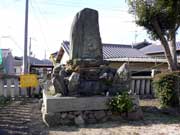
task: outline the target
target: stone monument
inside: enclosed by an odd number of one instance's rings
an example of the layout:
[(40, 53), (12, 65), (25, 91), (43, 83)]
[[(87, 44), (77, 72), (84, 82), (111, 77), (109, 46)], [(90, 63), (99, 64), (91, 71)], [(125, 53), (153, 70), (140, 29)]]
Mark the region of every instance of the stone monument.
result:
[(52, 81), (56, 91), (56, 93), (61, 93), (62, 96), (87, 96), (100, 95), (104, 95), (108, 94), (113, 95), (123, 90), (128, 90), (129, 76), (128, 68), (126, 63), (121, 68), (117, 70), (109, 67), (107, 61), (103, 61), (103, 56), (101, 39), (99, 29), (98, 16), (98, 12), (95, 10), (86, 8), (81, 11), (77, 13), (73, 21), (71, 30), (70, 39), (70, 59), (67, 64), (63, 66), (59, 65), (54, 68)]
[(98, 18), (98, 12), (95, 10), (86, 8), (84, 9), (78, 13), (76, 15), (73, 21), (71, 30), (70, 39), (70, 59), (73, 60), (84, 60), (88, 59), (93, 60), (102, 61), (103, 57), (102, 49), (102, 45), (100, 36)]
[[(112, 96), (125, 90), (129, 90), (129, 75), (128, 66), (125, 62), (118, 70), (111, 68), (108, 64), (108, 62), (103, 60), (102, 44), (100, 36), (98, 20), (98, 12), (95, 10), (86, 8), (81, 11), (77, 13), (74, 19), (71, 30), (70, 43), (70, 59), (66, 65), (59, 65), (55, 66), (53, 71), (52, 78), (52, 84), (50, 88), (46, 87), (46, 90), (43, 91), (43, 99), (42, 112), (43, 120), (47, 126), (68, 125), (74, 124), (81, 125), (85, 123), (90, 124), (100, 122), (104, 122), (110, 120), (122, 120), (115, 116), (114, 116), (107, 105), (107, 103), (112, 97)], [(136, 97), (132, 96), (133, 105), (134, 111), (140, 116), (137, 118), (142, 118), (142, 113), (138, 113), (139, 107), (139, 103)], [(48, 93), (53, 86), (56, 94), (55, 97)]]

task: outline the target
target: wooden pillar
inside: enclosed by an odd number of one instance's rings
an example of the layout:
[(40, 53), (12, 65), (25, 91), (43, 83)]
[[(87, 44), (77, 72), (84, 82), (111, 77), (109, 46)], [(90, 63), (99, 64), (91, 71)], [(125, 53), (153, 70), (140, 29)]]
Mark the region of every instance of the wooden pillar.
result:
[(134, 94), (135, 91), (135, 80), (133, 79), (131, 79), (131, 89)]
[(140, 80), (138, 80), (140, 79), (136, 80), (136, 94), (139, 95), (140, 93)]
[(150, 87), (151, 83), (149, 79), (147, 80), (146, 81), (146, 95), (149, 95), (150, 93)]
[(141, 90), (140, 94), (143, 95), (145, 94), (145, 80), (144, 78), (141, 82), (141, 87), (140, 92)]

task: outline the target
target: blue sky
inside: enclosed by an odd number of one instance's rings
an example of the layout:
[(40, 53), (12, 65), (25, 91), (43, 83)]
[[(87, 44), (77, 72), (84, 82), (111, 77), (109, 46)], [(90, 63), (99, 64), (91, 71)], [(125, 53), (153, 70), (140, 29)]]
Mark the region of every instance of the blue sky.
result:
[[(45, 58), (45, 51), (47, 59), (50, 53), (57, 51), (60, 47), (61, 42), (64, 40), (69, 40), (70, 30), (71, 25), (73, 18), (77, 12), (81, 10), (86, 7), (91, 8), (98, 10), (99, 14), (99, 21), (101, 38), (103, 43), (130, 44), (143, 41), (145, 39), (149, 40), (147, 35), (143, 28), (137, 27), (134, 22), (134, 17), (127, 13), (128, 7), (124, 0), (75, 0), (29, 0), (29, 37), (32, 37), (32, 47), (33, 55), (41, 59)], [(14, 55), (21, 56), (23, 55), (24, 37), (24, 22), (25, 0), (0, 0), (0, 15), (1, 19), (0, 24), (0, 48), (10, 48)], [(135, 33), (137, 34), (136, 39), (135, 38)], [(178, 39), (180, 40), (179, 36)]]

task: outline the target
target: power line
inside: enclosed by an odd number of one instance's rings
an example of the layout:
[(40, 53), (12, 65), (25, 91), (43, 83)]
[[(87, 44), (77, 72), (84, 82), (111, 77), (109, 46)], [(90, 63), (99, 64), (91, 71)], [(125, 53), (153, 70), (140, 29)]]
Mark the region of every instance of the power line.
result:
[(12, 3), (7, 1), (7, 0), (3, 1), (2, 0), (0, 6), (2, 7), (1, 10), (5, 10), (3, 9), (7, 10), (12, 7), (12, 4), (13, 6), (16, 2), (17, 1), (13, 1), (13, 5)]
[[(44, 12), (43, 13), (39, 5), (36, 0), (34, 0), (34, 4), (33, 5), (31, 1), (31, 6), (37, 19), (40, 26), (40, 30), (44, 39), (44, 40), (46, 44), (45, 44), (48, 50), (48, 48), (46, 38), (43, 32), (42, 24), (41, 23), (40, 18), (38, 18), (35, 12), (37, 12), (38, 10), (38, 12), (42, 17), (44, 21), (48, 26), (48, 21), (46, 20), (48, 20), (45, 16), (48, 14)], [(41, 7), (43, 7), (42, 4), (46, 5), (47, 6), (52, 6), (50, 5), (54, 6), (69, 7), (81, 7), (81, 6), (85, 7), (81, 4), (83, 3), (75, 3), (71, 1), (72, 2), (61, 2), (63, 1), (59, 2), (55, 1), (56, 2), (52, 1), (54, 2), (48, 2), (44, 3), (40, 2), (41, 3)], [(124, 10), (119, 8), (111, 7), (105, 7), (101, 5), (100, 8), (104, 10), (105, 9), (110, 9), (108, 10), (113, 11), (126, 12), (126, 14), (128, 10)], [(134, 21), (135, 20), (131, 21), (130, 21), (118, 20), (122, 23), (133, 23)], [(114, 12), (111, 16), (115, 15)], [(118, 15), (120, 15), (119, 13)]]
[(4, 38), (9, 39), (12, 41), (13, 41), (14, 45), (15, 44), (22, 52), (23, 50), (18, 44), (14, 38), (8, 35), (9, 36), (1, 36), (0, 38)]
[[(42, 17), (43, 17), (47, 24), (48, 24), (48, 21), (46, 17), (45, 18), (45, 13), (43, 12), (42, 11), (39, 5), (36, 1), (37, 0), (34, 0), (35, 4), (37, 8), (37, 9)], [(31, 2), (31, 4), (32, 4), (32, 3)]]
[[(36, 12), (35, 14), (36, 10), (31, 1), (30, 0), (30, 4), (33, 11), (34, 15), (37, 19), (37, 21), (39, 25), (40, 31), (43, 39), (46, 46), (47, 50), (49, 50), (48, 47), (46, 37), (44, 34), (42, 26), (40, 19), (36, 14)], [(42, 13), (40, 9), (38, 9), (39, 13), (41, 14)], [(37, 4), (36, 3), (36, 5), (37, 5)]]
[[(36, 1), (37, 0), (34, 0), (35, 4), (36, 5), (38, 10), (40, 14), (44, 19), (46, 23), (46, 25), (50, 24), (48, 23), (48, 19), (46, 18), (44, 13), (42, 11), (39, 5)], [(44, 35), (42, 32), (45, 43), (46, 47), (46, 49), (44, 49), (49, 51), (49, 49), (45, 35)], [(42, 30), (42, 27), (41, 28)]]
[[(64, 2), (66, 1), (57, 1), (59, 2), (55, 1), (56, 2), (52, 1), (54, 2), (39, 2), (41, 5), (42, 8), (44, 6), (42, 5), (47, 6), (52, 6), (50, 5), (54, 6), (69, 7), (69, 8), (76, 7), (81, 7), (83, 8), (88, 6), (87, 5), (88, 4), (86, 4), (82, 5), (82, 3), (78, 3), (73, 1), (66, 2), (68, 1)], [(107, 10), (106, 11), (108, 10), (114, 12), (112, 11), (116, 11), (112, 14), (111, 15), (113, 18), (114, 16), (115, 15), (121, 15), (121, 13), (128, 13), (128, 10), (120, 8), (121, 7), (104, 7), (101, 5), (97, 6), (99, 7), (99, 11), (103, 12), (103, 10)], [(34, 0), (36, 6), (39, 11), (40, 14), (44, 17), (48, 14), (47, 9), (49, 8), (46, 8), (46, 13), (41, 10), (36, 1), (37, 0)], [(54, 15), (55, 14), (57, 14), (57, 12), (52, 12), (54, 13), (50, 13)], [(52, 10), (55, 8), (51, 8)], [(127, 21), (124, 22), (127, 23), (127, 22)], [(130, 21), (128, 23), (132, 22)], [(85, 5), (86, 5), (85, 7), (84, 5)]]
[[(123, 10), (119, 8), (115, 9), (111, 8), (112, 7), (106, 8), (101, 7), (103, 6), (99, 6), (102, 8), (99, 10), (104, 10), (109, 9), (111, 11), (116, 11), (116, 13), (110, 14), (112, 18), (113, 17), (117, 17), (115, 18), (121, 17), (122, 14), (124, 13), (128, 13), (128, 10)], [(39, 12), (45, 19), (43, 19), (47, 22), (48, 22), (45, 16), (46, 14), (47, 16), (48, 12), (42, 12), (42, 10), (41, 10), (39, 5), (36, 3), (38, 2), (35, 3), (36, 5), (38, 6), (36, 6)], [(69, 5), (67, 4), (63, 5), (65, 4), (60, 4), (61, 7), (70, 7), (70, 8), (75, 7), (79, 7), (81, 6), (73, 5)], [(46, 5), (50, 5), (52, 4), (56, 6), (60, 5), (56, 3), (54, 3), (50, 2), (52, 3), (50, 4), (46, 2), (47, 3), (42, 2)], [(128, 21), (123, 21), (123, 20), (121, 22), (126, 23), (130, 23), (133, 22), (131, 23), (135, 22), (130, 20)], [(57, 12), (53, 12), (55, 13), (50, 13), (54, 15), (55, 14), (57, 14)], [(41, 3), (41, 7), (44, 7), (42, 5)], [(51, 9), (53, 10), (52, 7)], [(33, 1), (35, 2), (35, 0)], [(118, 17), (117, 16), (118, 14)]]
[(128, 12), (128, 10), (124, 9), (120, 9), (120, 7), (109, 7), (109, 4), (108, 6), (106, 5), (96, 3), (93, 5), (92, 5), (88, 3), (78, 3), (73, 1), (67, 2), (63, 1), (65, 2), (61, 1), (56, 2), (52, 1), (54, 2), (50, 1), (52, 2), (45, 2), (47, 3), (41, 2), (41, 5), (52, 6), (62, 7), (66, 7), (73, 8), (71, 7), (76, 7), (80, 8), (79, 7), (83, 8), (86, 7), (90, 7), (94, 6), (98, 7), (103, 10), (117, 11), (120, 12)]

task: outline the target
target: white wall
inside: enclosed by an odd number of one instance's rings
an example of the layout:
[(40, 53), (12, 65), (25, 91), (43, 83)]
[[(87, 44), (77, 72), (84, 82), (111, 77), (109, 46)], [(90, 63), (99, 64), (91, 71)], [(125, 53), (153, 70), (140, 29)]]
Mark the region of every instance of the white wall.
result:
[(14, 66), (15, 71), (16, 69), (15, 73), (16, 75), (20, 75), (22, 71), (22, 67), (20, 66)]

